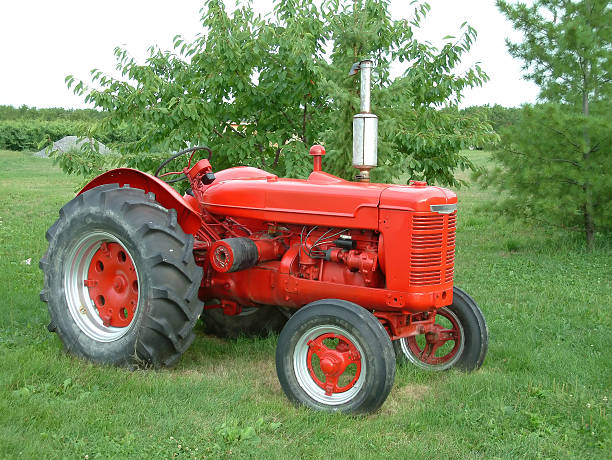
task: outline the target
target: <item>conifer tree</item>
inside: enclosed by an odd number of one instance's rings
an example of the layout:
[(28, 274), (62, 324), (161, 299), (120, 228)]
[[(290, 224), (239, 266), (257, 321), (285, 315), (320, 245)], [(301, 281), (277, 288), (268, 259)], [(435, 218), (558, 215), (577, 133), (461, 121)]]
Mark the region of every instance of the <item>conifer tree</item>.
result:
[(535, 0), (528, 5), (521, 2), (513, 4), (504, 0), (498, 0), (497, 5), (502, 12), (525, 37), (520, 43), (506, 42), (511, 55), (524, 61), (525, 78), (534, 81), (541, 89), (539, 98), (543, 104), (525, 107), (518, 122), (502, 133), (502, 148), (495, 156), (501, 166), (489, 177), (489, 181), (511, 195), (503, 204), (505, 211), (565, 228), (583, 231), (588, 248), (592, 248), (596, 230), (610, 230), (611, 215), (610, 198), (612, 192), (610, 142), (612, 105), (610, 101), (612, 70), (611, 58), (612, 12), (608, 0)]

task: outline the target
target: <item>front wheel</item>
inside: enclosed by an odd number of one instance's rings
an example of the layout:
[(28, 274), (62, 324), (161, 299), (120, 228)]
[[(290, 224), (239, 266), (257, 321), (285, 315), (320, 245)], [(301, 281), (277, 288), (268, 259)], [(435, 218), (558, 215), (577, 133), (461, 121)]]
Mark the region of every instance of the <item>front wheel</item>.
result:
[(276, 363), (278, 378), (285, 393), (292, 402), (319, 410), (344, 412), (356, 414), (373, 412), (381, 406), (387, 397), (393, 384), (395, 373), (395, 359), (390, 339), (383, 326), (370, 312), (353, 303), (336, 299), (327, 299), (314, 302), (300, 309), (288, 320), (279, 337), (276, 352)]
[(56, 332), (69, 352), (92, 361), (117, 365), (139, 365), (170, 366), (177, 362), (194, 338), (192, 330), (203, 307), (196, 294), (202, 278), (202, 269), (196, 265), (192, 254), (193, 237), (184, 233), (177, 223), (176, 212), (165, 208), (156, 202), (153, 193), (145, 194), (142, 190), (110, 184), (96, 187), (76, 197), (60, 210), (60, 217), (46, 234), (50, 246), (40, 263), (45, 283), (40, 299), (47, 302), (51, 319), (48, 330)]
[(453, 368), (468, 371), (476, 370), (482, 365), (488, 348), (488, 329), (483, 314), (474, 300), (462, 289), (455, 287), (453, 291), (453, 304), (437, 310), (435, 331), (427, 334), (394, 340), (393, 344), (399, 363), (409, 362), (425, 370), (441, 371)]

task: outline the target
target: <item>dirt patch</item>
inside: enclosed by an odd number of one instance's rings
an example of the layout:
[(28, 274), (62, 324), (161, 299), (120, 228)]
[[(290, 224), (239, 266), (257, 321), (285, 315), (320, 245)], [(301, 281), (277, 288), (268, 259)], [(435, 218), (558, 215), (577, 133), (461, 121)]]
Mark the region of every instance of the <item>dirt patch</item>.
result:
[(425, 395), (430, 391), (431, 387), (427, 385), (420, 385), (416, 384), (414, 385), (407, 385), (397, 389), (396, 392), (400, 398), (414, 400), (420, 400), (424, 399)]
[(274, 361), (270, 360), (244, 361), (245, 360), (221, 360), (178, 371), (173, 371), (177, 376), (184, 377), (191, 379), (202, 379), (205, 375), (207, 379), (218, 380), (224, 382), (231, 381), (246, 382), (256, 390), (252, 394), (265, 396), (281, 394), (282, 390), (277, 378)]
[(388, 398), (382, 407), (381, 414), (388, 415), (394, 415), (411, 408), (412, 404), (415, 402), (423, 400), (430, 391), (432, 387), (425, 385), (413, 384), (415, 385), (406, 385), (399, 388), (396, 385), (392, 390)]

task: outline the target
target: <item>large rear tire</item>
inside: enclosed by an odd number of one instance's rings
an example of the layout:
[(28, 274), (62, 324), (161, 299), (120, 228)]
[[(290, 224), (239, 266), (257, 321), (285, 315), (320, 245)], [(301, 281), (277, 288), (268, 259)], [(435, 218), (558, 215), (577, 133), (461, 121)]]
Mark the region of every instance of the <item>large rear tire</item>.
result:
[(138, 189), (110, 184), (97, 187), (80, 194), (61, 209), (59, 218), (47, 232), (48, 250), (39, 263), (44, 275), (44, 288), (41, 292), (41, 300), (47, 302), (50, 316), (49, 330), (57, 333), (68, 352), (95, 362), (126, 366), (173, 366), (194, 339), (193, 328), (203, 308), (197, 296), (203, 270), (196, 265), (193, 256), (193, 236), (185, 234), (177, 222), (175, 211), (166, 209), (155, 201), (155, 195)]
[(367, 310), (351, 302), (335, 299), (327, 299), (314, 302), (300, 309), (290, 318), (280, 334), (276, 351), (276, 363), (278, 378), (285, 393), (292, 402), (318, 410), (331, 411), (340, 411), (353, 414), (371, 413), (377, 410), (387, 398), (393, 384), (395, 375), (395, 357), (389, 336), (378, 320)]

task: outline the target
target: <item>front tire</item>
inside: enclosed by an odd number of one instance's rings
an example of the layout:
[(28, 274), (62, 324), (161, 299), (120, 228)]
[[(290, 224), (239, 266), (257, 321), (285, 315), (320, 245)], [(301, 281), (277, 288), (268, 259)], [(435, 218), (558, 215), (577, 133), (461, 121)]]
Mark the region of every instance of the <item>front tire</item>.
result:
[(287, 397), (296, 404), (323, 411), (340, 411), (353, 414), (371, 413), (378, 409), (386, 399), (392, 387), (395, 375), (395, 358), (389, 336), (378, 320), (368, 311), (353, 303), (336, 299), (327, 299), (314, 302), (300, 309), (290, 318), (280, 334), (276, 351), (276, 364), (279, 381)]
[(60, 217), (46, 233), (50, 246), (39, 264), (44, 273), (44, 288), (41, 292), (41, 300), (47, 302), (51, 319), (49, 330), (57, 333), (68, 352), (95, 362), (131, 366), (172, 366), (193, 341), (193, 327), (203, 309), (197, 294), (203, 270), (196, 265), (192, 254), (193, 237), (184, 233), (177, 221), (175, 211), (166, 209), (155, 201), (154, 195), (138, 189), (110, 184), (93, 188), (76, 197), (60, 210)]
[(438, 310), (436, 316), (436, 324), (438, 328), (438, 336), (416, 336), (395, 340), (393, 344), (399, 363), (411, 363), (425, 370), (440, 371), (455, 368), (466, 371), (472, 371), (480, 368), (485, 358), (488, 347), (488, 329), (484, 316), (475, 301), (462, 289), (454, 287), (453, 292), (453, 304)]

